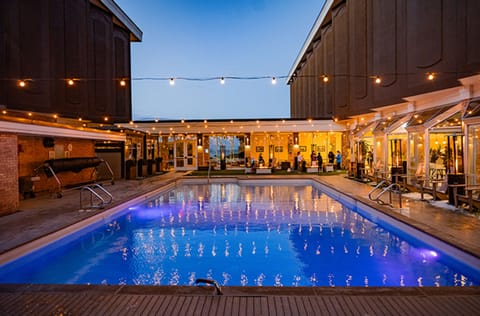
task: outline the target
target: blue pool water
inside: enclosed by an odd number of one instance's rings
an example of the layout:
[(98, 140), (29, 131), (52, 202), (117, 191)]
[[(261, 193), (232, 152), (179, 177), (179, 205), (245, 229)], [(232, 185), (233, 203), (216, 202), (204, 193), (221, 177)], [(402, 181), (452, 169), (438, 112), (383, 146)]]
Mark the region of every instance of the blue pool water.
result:
[(234, 184), (212, 184), (208, 185), (184, 185), (162, 194), (148, 202), (122, 211), (120, 216), (93, 228), (84, 229), (81, 236), (69, 242), (60, 242), (0, 268), (0, 283), (101, 284), (176, 285), (193, 285), (196, 278), (211, 278), (223, 285), (268, 286), (465, 286), (480, 285), (477, 274), (444, 255), (438, 250), (411, 240), (401, 234), (396, 235), (344, 206), (312, 186), (241, 186)]

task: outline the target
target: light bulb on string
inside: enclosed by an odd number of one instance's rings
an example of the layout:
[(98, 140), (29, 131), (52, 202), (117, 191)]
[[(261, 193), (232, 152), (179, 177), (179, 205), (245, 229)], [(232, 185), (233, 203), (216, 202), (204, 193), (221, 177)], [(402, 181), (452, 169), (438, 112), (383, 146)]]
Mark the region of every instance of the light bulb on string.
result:
[(272, 83), (274, 86), (277, 82), (277, 81), (275, 77), (272, 77)]
[(175, 79), (174, 78), (170, 78), (170, 81), (169, 82), (172, 87), (175, 83)]
[(220, 82), (220, 84), (224, 85), (225, 84), (225, 80), (224, 77), (221, 77)]

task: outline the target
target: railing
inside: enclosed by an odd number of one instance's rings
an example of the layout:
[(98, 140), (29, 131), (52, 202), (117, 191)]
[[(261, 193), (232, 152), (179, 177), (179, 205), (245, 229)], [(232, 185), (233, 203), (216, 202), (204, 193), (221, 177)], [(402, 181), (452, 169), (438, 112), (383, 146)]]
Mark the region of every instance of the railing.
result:
[(220, 286), (219, 285), (215, 280), (209, 279), (208, 279), (199, 278), (195, 280), (195, 284), (203, 283), (207, 284), (212, 285), (215, 287), (215, 294), (218, 295), (223, 295), (223, 293)]
[[(113, 201), (113, 195), (109, 192), (103, 187), (98, 184), (93, 184), (91, 185), (87, 185), (82, 187), (80, 193), (80, 205), (81, 209), (102, 208), (109, 204)], [(90, 192), (89, 201), (90, 201), (89, 205), (84, 205), (84, 201), (89, 199), (84, 198), (84, 192)]]
[[(402, 193), (403, 187), (397, 183), (393, 183), (389, 184), (389, 181), (384, 180), (379, 183), (370, 191), (368, 195), (369, 199), (376, 202), (381, 205), (387, 205), (393, 208), (392, 197), (392, 193), (397, 194), (399, 202), (399, 208), (402, 208)], [(388, 192), (388, 202), (382, 200), (382, 196)]]

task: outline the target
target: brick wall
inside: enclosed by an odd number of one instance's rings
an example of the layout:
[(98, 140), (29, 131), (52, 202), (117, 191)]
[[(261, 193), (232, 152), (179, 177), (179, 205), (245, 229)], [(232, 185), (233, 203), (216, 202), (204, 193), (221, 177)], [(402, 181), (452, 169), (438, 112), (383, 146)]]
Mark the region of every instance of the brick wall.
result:
[(19, 205), (18, 192), (18, 172), (17, 165), (18, 167), (17, 148), (17, 135), (5, 134), (0, 133), (0, 211), (0, 215), (11, 213), (17, 210)]
[[(52, 158), (81, 157), (95, 157), (94, 141), (82, 139), (54, 138), (54, 147), (45, 147), (43, 143), (43, 137), (23, 136), (18, 136), (18, 164), (19, 176), (30, 176), (34, 175), (34, 169), (40, 166), (44, 161)], [(89, 181), (94, 168), (87, 168), (78, 173), (72, 172), (63, 172), (56, 174), (63, 186), (73, 186), (76, 184)], [(47, 178), (43, 171), (38, 174), (40, 180), (34, 182), (35, 192), (54, 191), (58, 186), (54, 178)]]

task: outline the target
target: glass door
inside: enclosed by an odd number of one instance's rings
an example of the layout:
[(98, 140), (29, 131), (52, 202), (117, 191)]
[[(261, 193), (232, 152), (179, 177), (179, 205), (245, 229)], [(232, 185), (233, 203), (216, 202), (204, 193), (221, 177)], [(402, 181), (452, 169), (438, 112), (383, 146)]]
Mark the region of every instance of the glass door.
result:
[(179, 171), (190, 170), (195, 170), (197, 166), (196, 153), (196, 140), (177, 140), (175, 144), (175, 170), (181, 170)]

